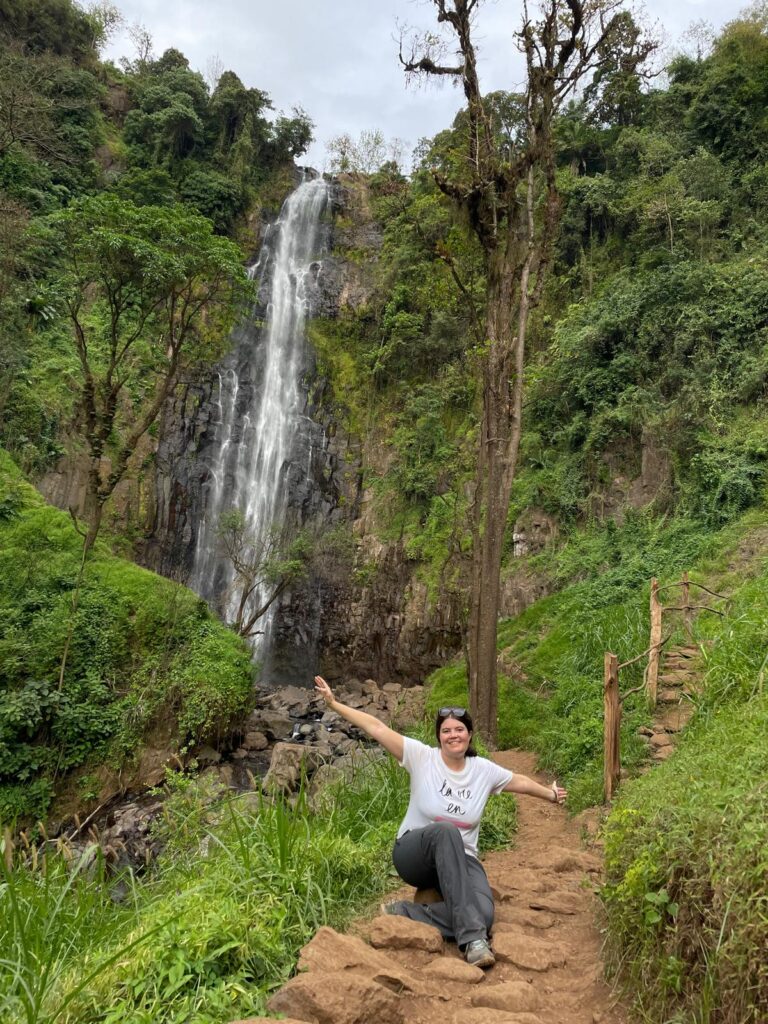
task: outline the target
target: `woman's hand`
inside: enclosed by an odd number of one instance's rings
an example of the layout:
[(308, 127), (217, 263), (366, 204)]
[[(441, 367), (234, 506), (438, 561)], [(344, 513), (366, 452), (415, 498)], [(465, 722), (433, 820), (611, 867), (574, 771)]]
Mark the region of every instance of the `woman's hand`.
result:
[(315, 676), (314, 679), (316, 693), (321, 696), (328, 707), (334, 700), (334, 696), (330, 687), (323, 677), (319, 676)]
[(554, 801), (558, 804), (565, 804), (567, 797), (567, 790), (559, 785), (556, 780), (552, 783), (551, 789), (554, 795)]

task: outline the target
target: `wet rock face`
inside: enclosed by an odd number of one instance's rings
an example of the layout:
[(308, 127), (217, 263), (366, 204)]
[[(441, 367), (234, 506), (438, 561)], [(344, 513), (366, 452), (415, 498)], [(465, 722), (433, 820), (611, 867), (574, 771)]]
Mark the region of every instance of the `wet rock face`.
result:
[[(424, 586), (414, 579), (417, 564), (406, 556), (401, 543), (379, 543), (370, 509), (373, 497), (362, 488), (363, 471), (359, 441), (348, 437), (335, 418), (327, 382), (318, 375), (313, 354), (307, 345), (304, 366), (304, 424), (285, 470), (288, 482), (287, 526), (322, 531), (339, 527), (356, 538), (358, 553), (356, 563), (315, 572), (307, 581), (282, 594), (276, 606), (270, 648), (261, 657), (260, 683), (271, 691), (293, 682), (308, 687), (317, 671), (337, 680), (351, 674), (398, 682), (418, 681), (460, 649), (459, 609), (455, 599), (444, 595), (431, 602)], [(266, 314), (267, 284), (263, 283), (254, 320), (236, 332), (234, 347), (221, 364), (203, 378), (186, 381), (164, 410), (157, 447), (153, 526), (138, 555), (143, 564), (181, 582), (189, 582), (208, 494), (219, 466), (215, 464), (216, 425), (221, 415), (216, 403), (222, 377), (235, 372), (240, 383), (238, 399), (245, 409), (260, 386), (258, 361), (254, 368), (251, 351), (259, 342), (257, 321)], [(310, 308), (313, 316), (336, 317), (345, 307), (354, 309), (370, 300), (372, 284), (371, 268), (382, 239), (369, 211), (367, 191), (350, 175), (333, 184), (331, 199), (332, 221), (326, 253), (310, 272)], [(372, 261), (347, 261), (337, 254), (349, 249), (370, 254)], [(213, 588), (222, 595), (226, 588), (222, 570)]]

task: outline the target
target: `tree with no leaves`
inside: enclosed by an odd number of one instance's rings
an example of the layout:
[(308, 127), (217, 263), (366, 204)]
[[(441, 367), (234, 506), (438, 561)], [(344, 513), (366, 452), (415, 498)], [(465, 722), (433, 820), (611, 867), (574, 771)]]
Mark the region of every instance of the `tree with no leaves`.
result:
[[(477, 728), (493, 744), (497, 729), (496, 646), (501, 564), (507, 515), (521, 437), (526, 336), (531, 313), (542, 293), (561, 210), (556, 183), (554, 124), (559, 111), (573, 91), (622, 57), (622, 67), (641, 67), (654, 45), (640, 35), (630, 36), (630, 49), (627, 53), (626, 13), (620, 0), (542, 0), (534, 15), (525, 1), (517, 43), (525, 61), (527, 75), (518, 131), (512, 142), (497, 127), (492, 106), (481, 93), (473, 35), (474, 19), (481, 0), (432, 0), (443, 35), (430, 34), (401, 39), (400, 60), (409, 76), (445, 77), (461, 83), (466, 101), (467, 128), (463, 163), (447, 172), (434, 171), (435, 183), (463, 214), (480, 245), (486, 269), (485, 307), (478, 319), (477, 345), (482, 383), (482, 411), (471, 522), (472, 540), (467, 646), (470, 708)], [(448, 46), (455, 48), (455, 58), (446, 64)], [(458, 268), (453, 268), (455, 281), (462, 287)]]
[(260, 635), (259, 622), (287, 587), (300, 581), (306, 576), (314, 548), (307, 533), (301, 533), (291, 541), (276, 527), (259, 533), (248, 528), (244, 514), (239, 509), (231, 509), (221, 516), (217, 531), (220, 547), (232, 567), (233, 577), (229, 593), (235, 600), (235, 616), (229, 624), (241, 637), (250, 638)]

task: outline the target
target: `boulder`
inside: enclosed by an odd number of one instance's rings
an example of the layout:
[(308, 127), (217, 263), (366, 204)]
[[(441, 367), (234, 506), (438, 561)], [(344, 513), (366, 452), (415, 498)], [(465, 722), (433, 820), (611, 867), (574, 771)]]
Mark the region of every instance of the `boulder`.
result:
[(374, 1021), (378, 1024), (403, 1024), (405, 1019), (404, 1008), (399, 996), (388, 988), (360, 974), (343, 970), (324, 973), (313, 972), (301, 974), (292, 979), (269, 1000), (267, 1006), (270, 1011), (315, 1024), (369, 1024)]
[(246, 722), (248, 731), (260, 731), (266, 734), (268, 738), (275, 740), (283, 740), (292, 733), (293, 722), (287, 713), (281, 713), (267, 709), (263, 709), (251, 713)]
[(266, 749), (269, 745), (269, 741), (264, 733), (256, 730), (251, 730), (246, 732), (241, 744), (241, 747), (247, 751), (257, 751)]
[(209, 746), (205, 745), (195, 748), (192, 752), (192, 757), (202, 766), (206, 766), (219, 763), (222, 758), (221, 753)]
[(309, 713), (315, 701), (315, 691), (290, 685), (279, 689), (270, 696), (270, 706), (273, 710), (283, 713), (286, 708), (296, 717), (304, 717)]
[(318, 767), (320, 760), (316, 752), (310, 747), (298, 744), (280, 742), (275, 745), (273, 750), (269, 769), (263, 781), (262, 786), (265, 792), (274, 793), (290, 794), (298, 789), (303, 772), (309, 776)]
[(429, 925), (400, 916), (382, 915), (372, 921), (369, 938), (372, 946), (376, 948), (403, 949), (414, 949), (437, 953), (443, 950), (443, 940), (439, 931)]

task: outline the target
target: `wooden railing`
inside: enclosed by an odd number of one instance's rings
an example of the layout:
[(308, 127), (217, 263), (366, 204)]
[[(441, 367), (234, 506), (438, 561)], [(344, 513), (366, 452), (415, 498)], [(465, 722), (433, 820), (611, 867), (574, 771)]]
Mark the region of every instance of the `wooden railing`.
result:
[[(623, 701), (631, 695), (645, 689), (651, 711), (656, 707), (660, 656), (661, 651), (672, 635), (672, 630), (662, 637), (663, 612), (682, 611), (685, 636), (690, 643), (693, 639), (693, 611), (707, 611), (723, 617), (724, 612), (706, 605), (692, 605), (690, 599), (690, 587), (696, 587), (718, 599), (728, 600), (703, 586), (690, 580), (688, 573), (684, 572), (680, 581), (660, 587), (656, 578), (651, 579), (650, 612), (650, 645), (644, 652), (621, 664), (615, 654), (607, 651), (604, 656), (604, 798), (606, 802), (611, 800), (619, 784), (621, 768), (620, 733)], [(648, 656), (648, 662), (644, 671), (643, 683), (621, 694), (619, 687), (619, 672)], [(676, 606), (662, 606), (659, 596), (663, 592), (677, 587), (681, 587), (681, 604)]]

